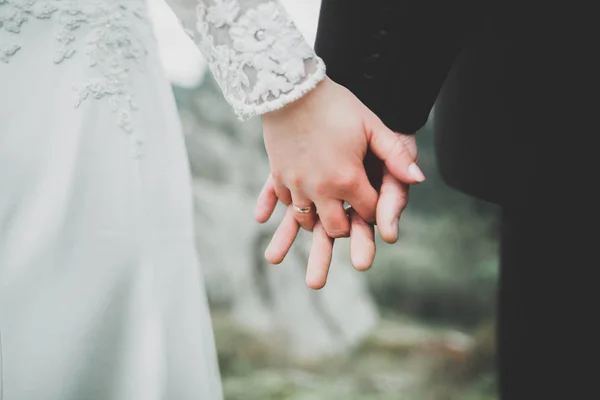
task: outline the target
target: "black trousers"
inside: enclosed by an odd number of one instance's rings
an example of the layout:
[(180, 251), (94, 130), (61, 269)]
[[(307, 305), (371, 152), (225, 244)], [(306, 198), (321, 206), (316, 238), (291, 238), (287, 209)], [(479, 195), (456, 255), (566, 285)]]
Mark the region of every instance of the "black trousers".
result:
[(502, 219), (498, 328), (499, 391), (501, 400), (561, 400), (600, 399), (600, 355), (598, 344), (600, 340), (600, 264), (600, 244), (597, 221), (593, 216), (597, 206), (587, 207), (582, 204), (559, 203), (549, 199), (546, 204), (525, 209), (503, 209)]

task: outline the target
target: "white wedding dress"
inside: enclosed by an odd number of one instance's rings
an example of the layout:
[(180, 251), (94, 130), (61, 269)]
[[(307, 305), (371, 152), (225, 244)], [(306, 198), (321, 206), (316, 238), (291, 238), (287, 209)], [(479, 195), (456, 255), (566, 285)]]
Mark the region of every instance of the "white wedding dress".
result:
[[(0, 399), (6, 400), (220, 400), (222, 395), (210, 318), (194, 243), (191, 184), (183, 138), (171, 89), (162, 71), (144, 0), (0, 0)], [(169, 2), (207, 59), (226, 97), (240, 117), (245, 118), (279, 108), (303, 95), (324, 77), (324, 67), (276, 0), (177, 0)]]

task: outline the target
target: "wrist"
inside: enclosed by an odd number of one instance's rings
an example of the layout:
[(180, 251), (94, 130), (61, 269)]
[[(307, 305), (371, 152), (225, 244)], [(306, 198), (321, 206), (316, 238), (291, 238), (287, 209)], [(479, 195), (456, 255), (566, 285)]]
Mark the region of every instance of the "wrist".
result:
[(334, 83), (327, 76), (315, 85), (315, 87), (308, 91), (303, 95), (294, 101), (291, 102), (278, 109), (265, 113), (261, 115), (263, 122), (284, 117), (312, 108), (312, 104), (317, 103), (319, 98), (321, 98), (323, 93)]

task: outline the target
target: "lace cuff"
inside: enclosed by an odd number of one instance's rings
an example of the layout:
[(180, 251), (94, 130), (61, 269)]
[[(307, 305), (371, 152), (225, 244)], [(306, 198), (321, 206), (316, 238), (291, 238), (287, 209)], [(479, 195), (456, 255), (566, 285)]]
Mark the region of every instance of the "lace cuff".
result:
[[(203, 54), (207, 58), (210, 68), (224, 95), (240, 119), (245, 120), (253, 116), (276, 110), (298, 99), (311, 90), (325, 77), (325, 65), (306, 41), (278, 0), (171, 0), (171, 2), (195, 2), (195, 23), (196, 32), (192, 36)], [(179, 16), (185, 28), (191, 32), (189, 16)]]

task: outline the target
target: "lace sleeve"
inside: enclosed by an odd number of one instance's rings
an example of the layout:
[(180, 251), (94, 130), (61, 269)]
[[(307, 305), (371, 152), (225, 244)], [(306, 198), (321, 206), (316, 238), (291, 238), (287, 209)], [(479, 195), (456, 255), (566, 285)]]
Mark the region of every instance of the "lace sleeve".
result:
[(253, 116), (276, 110), (298, 99), (311, 90), (325, 77), (325, 65), (304, 38), (278, 0), (168, 0), (175, 13), (208, 61), (211, 70), (224, 95), (240, 119), (245, 120)]

